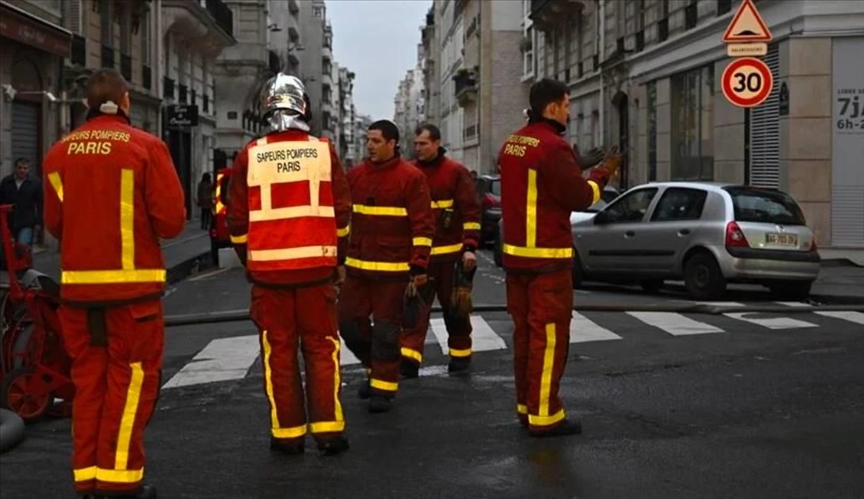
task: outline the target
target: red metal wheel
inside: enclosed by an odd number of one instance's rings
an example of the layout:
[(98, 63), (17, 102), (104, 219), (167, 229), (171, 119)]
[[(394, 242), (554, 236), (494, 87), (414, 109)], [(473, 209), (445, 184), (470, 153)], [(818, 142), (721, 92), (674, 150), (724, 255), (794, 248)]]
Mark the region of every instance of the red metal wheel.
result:
[(26, 422), (31, 422), (42, 418), (51, 407), (53, 400), (53, 394), (49, 391), (38, 393), (28, 390), (28, 386), (36, 371), (29, 367), (21, 367), (15, 369), (6, 376), (0, 386), (0, 406), (16, 413)]

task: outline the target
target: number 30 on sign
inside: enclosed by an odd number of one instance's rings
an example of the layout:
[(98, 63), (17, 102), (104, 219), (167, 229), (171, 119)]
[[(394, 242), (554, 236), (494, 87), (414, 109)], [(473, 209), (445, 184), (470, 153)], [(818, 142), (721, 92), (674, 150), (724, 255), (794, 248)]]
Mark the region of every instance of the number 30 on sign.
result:
[(754, 58), (740, 58), (731, 62), (723, 72), (721, 84), (724, 95), (733, 105), (744, 108), (756, 107), (764, 102), (771, 93), (773, 86), (773, 77), (769, 68), (762, 60)]

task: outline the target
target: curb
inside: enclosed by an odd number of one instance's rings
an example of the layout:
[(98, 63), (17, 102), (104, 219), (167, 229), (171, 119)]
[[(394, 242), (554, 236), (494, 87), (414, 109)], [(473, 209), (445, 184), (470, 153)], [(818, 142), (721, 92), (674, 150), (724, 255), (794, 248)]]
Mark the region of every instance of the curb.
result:
[(208, 250), (188, 258), (168, 268), (166, 274), (166, 285), (173, 285), (202, 270), (212, 266), (212, 262), (210, 262), (210, 251)]
[[(719, 315), (727, 313), (772, 313), (795, 314), (825, 311), (851, 311), (864, 312), (864, 305), (818, 305), (795, 307), (791, 307), (779, 305), (759, 305), (736, 307), (706, 305), (702, 304), (691, 304), (637, 305), (629, 306), (596, 304), (598, 305), (584, 305), (573, 307), (573, 311), (616, 312), (668, 312), (713, 315)], [(238, 322), (250, 320), (248, 310), (241, 309), (227, 311), (196, 314), (181, 314), (164, 316), (165, 327), (208, 324), (228, 322)], [(507, 305), (479, 305), (473, 307), (472, 313), (485, 312), (507, 312)], [(441, 312), (441, 307), (433, 307), (432, 313)]]

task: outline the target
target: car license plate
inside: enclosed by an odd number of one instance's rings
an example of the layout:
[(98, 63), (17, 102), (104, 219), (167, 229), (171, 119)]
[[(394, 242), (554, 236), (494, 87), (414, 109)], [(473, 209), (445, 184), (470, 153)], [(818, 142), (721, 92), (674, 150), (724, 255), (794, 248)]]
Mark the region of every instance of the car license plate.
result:
[(774, 233), (768, 233), (766, 236), (766, 242), (770, 245), (790, 247), (798, 247), (798, 238), (796, 234)]

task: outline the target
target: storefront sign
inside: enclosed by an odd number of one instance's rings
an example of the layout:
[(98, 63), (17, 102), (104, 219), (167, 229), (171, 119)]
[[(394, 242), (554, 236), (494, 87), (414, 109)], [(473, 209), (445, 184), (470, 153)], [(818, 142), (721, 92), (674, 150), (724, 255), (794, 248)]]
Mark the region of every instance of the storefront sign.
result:
[(174, 105), (167, 108), (167, 126), (170, 128), (182, 128), (196, 126), (198, 125), (198, 105)]
[(21, 11), (4, 3), (0, 3), (0, 36), (11, 39), (47, 52), (66, 58), (71, 57), (72, 34), (61, 28), (30, 17)]

